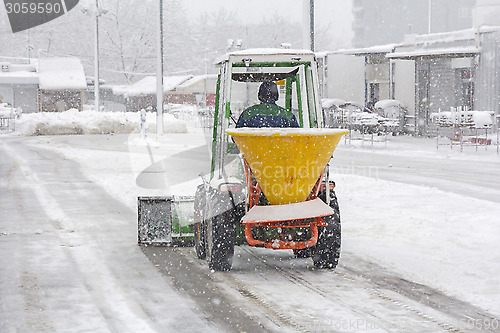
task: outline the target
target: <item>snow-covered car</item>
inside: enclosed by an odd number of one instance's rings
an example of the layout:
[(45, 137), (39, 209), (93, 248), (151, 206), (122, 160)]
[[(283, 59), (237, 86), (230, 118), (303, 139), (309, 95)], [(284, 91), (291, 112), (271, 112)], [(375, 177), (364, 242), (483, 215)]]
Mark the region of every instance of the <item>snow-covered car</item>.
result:
[(479, 129), (491, 129), (493, 126), (493, 117), (494, 113), (493, 112), (483, 111), (472, 111), (473, 113), (472, 115), (473, 127)]
[(358, 130), (364, 133), (374, 133), (378, 131), (379, 125), (381, 118), (378, 114), (372, 112), (367, 108), (363, 104), (355, 102), (346, 102), (340, 106), (346, 116), (347, 122), (351, 127), (351, 129)]
[(404, 103), (398, 100), (386, 99), (387, 100), (382, 100), (375, 103), (374, 108), (378, 115), (382, 117), (381, 122), (380, 120), (381, 129), (385, 131), (389, 131), (395, 134), (399, 133), (403, 133), (405, 128), (406, 122), (406, 117), (408, 110)]
[(322, 105), (323, 115), (325, 122), (325, 127), (343, 127), (346, 122), (344, 111), (340, 106), (346, 103), (344, 100), (338, 99), (333, 99), (327, 98), (322, 100)]

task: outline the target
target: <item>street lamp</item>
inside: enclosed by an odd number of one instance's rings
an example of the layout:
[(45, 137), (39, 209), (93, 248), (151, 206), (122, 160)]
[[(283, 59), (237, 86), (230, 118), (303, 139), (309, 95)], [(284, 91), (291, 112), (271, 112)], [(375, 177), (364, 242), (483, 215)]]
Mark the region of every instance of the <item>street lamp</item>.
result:
[(99, 81), (99, 25), (99, 14), (100, 16), (99, 9), (98, 0), (96, 0), (95, 5), (95, 54), (94, 52), (95, 60), (95, 64), (94, 68), (95, 72), (94, 78), (95, 100), (95, 109), (96, 111), (100, 111)]
[(302, 11), (303, 11), (302, 16), (302, 20), (303, 28), (302, 26), (303, 42), (303, 49), (309, 49), (314, 52), (314, 38), (315, 40), (314, 33), (314, 0), (303, 0)]
[(428, 3), (428, 34), (431, 34), (431, 27), (432, 11), (432, 0), (429, 0)]
[(95, 0), (95, 7), (92, 11), (85, 7), (80, 10), (88, 15), (95, 16), (95, 36), (94, 59), (95, 63), (94, 68), (94, 84), (95, 110), (98, 111), (100, 110), (99, 81), (100, 81), (99, 76), (99, 16), (106, 13), (107, 11), (99, 8), (98, 0)]
[(159, 0), (158, 6), (159, 6), (158, 28), (157, 33), (157, 97), (156, 105), (157, 119), (157, 126), (156, 130), (157, 134), (157, 138), (163, 135), (163, 71), (163, 9), (163, 0)]

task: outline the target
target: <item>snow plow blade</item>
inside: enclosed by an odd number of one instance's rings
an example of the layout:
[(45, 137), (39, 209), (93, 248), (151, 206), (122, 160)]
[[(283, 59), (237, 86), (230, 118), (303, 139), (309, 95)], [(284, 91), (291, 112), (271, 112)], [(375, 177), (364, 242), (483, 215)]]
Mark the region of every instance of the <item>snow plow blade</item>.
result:
[(331, 157), (342, 136), (348, 133), (348, 130), (338, 129), (314, 128), (310, 129), (296, 128), (241, 128), (237, 129), (226, 130), (227, 134), (231, 135), (251, 169), (252, 173), (261, 187), (264, 194), (271, 205), (279, 205), (302, 202), (306, 200)]
[(148, 197), (138, 197), (138, 243), (141, 245), (170, 246), (192, 246), (194, 241), (194, 235), (189, 225), (193, 224), (193, 213), (194, 197), (190, 196), (162, 196)]

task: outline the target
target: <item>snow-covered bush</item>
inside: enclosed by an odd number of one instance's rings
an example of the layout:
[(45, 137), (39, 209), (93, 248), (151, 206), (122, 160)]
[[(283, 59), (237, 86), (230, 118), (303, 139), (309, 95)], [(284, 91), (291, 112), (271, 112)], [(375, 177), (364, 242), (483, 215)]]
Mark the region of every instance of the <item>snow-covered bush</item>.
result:
[[(16, 133), (24, 135), (59, 135), (82, 134), (125, 134), (130, 133), (140, 128), (140, 112), (108, 112), (80, 111), (72, 109), (67, 111), (58, 113), (46, 112), (23, 114), (21, 118), (16, 122)], [(185, 121), (177, 119), (172, 115), (168, 114), (164, 114), (163, 121), (164, 133), (187, 133), (187, 126)], [(146, 127), (151, 134), (156, 132), (156, 113), (147, 113), (146, 123)]]

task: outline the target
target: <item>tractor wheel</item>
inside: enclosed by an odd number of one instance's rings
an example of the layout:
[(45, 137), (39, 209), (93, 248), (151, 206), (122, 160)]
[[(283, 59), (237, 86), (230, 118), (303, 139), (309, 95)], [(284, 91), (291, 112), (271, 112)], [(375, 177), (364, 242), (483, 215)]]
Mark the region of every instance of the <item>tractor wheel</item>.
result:
[(310, 248), (305, 248), (303, 249), (295, 249), (294, 248), (293, 253), (296, 258), (307, 258), (311, 257), (311, 252)]
[[(335, 268), (339, 261), (341, 245), (341, 229), (340, 214), (337, 199), (334, 191), (330, 191), (330, 206), (334, 210), (334, 214), (322, 218), (328, 226), (322, 227), (318, 227), (318, 231), (319, 235), (317, 244), (311, 248), (313, 262), (316, 268)], [(322, 199), (324, 199), (324, 193)]]
[(199, 259), (206, 259), (206, 224), (205, 220), (206, 202), (206, 197), (205, 190), (203, 184), (197, 188), (195, 196), (194, 207), (194, 214), (195, 224), (193, 225), (194, 233), (194, 242), (196, 254)]
[(209, 208), (209, 215), (206, 221), (207, 223), (207, 248), (206, 246), (209, 268), (216, 271), (228, 271), (231, 269), (234, 252), (235, 225), (234, 216), (234, 210), (228, 195), (222, 195), (214, 192), (211, 196)]

